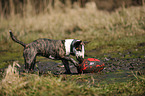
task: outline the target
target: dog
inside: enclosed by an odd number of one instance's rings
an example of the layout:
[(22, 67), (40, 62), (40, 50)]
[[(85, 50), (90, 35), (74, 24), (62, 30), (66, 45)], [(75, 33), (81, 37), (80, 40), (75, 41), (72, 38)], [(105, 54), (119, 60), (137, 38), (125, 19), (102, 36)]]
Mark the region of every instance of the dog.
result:
[(18, 40), (13, 34), (11, 30), (9, 31), (10, 35), (10, 36), (14, 42), (18, 43), (24, 47), (23, 55), (25, 63), (25, 70), (26, 72), (33, 71), (36, 61), (36, 56), (41, 56), (52, 59), (58, 60), (62, 60), (62, 62), (64, 65), (66, 72), (64, 73), (70, 74), (71, 72), (69, 67), (69, 63), (68, 61), (72, 62), (77, 69), (78, 65), (79, 67), (78, 62), (77, 62), (72, 58), (70, 58), (70, 55), (76, 56), (76, 58), (80, 63), (83, 60), (85, 52), (84, 46), (86, 42), (84, 40), (84, 42), (80, 40), (72, 39), (59, 40), (45, 39), (47, 38), (38, 39), (28, 44), (23, 43), (23, 42)]

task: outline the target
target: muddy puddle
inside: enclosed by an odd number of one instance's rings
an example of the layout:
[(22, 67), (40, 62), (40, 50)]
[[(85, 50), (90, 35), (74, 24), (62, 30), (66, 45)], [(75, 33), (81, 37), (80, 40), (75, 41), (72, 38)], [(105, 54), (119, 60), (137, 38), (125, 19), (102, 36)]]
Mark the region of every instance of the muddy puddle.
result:
[[(92, 81), (92, 77), (95, 83), (96, 82), (103, 84), (101, 83), (106, 83), (125, 82), (129, 80), (131, 80), (136, 79), (134, 75), (140, 75), (145, 74), (145, 60), (144, 58), (145, 54), (143, 53), (138, 54), (133, 52), (127, 52), (129, 51), (122, 53), (109, 54), (105, 54), (98, 56), (94, 57), (96, 58), (103, 61), (105, 64), (105, 68), (101, 71), (103, 72), (96, 73), (92, 73), (82, 74), (83, 77), (83, 75), (87, 76), (85, 77), (88, 81)], [(53, 73), (55, 75), (68, 75), (63, 73), (65, 72), (65, 70), (63, 65), (62, 63), (58, 63), (51, 61), (52, 62), (44, 61), (38, 61), (35, 67), (35, 71), (39, 71), (41, 75), (46, 74), (49, 72)], [(78, 74), (76, 68), (72, 65), (74, 64), (70, 64), (70, 67), (72, 74), (68, 74), (70, 75), (80, 75)], [(93, 57), (95, 53), (95, 51), (94, 51), (92, 56), (88, 51), (88, 54), (86, 58)], [(82, 81), (78, 81), (79, 84), (85, 83), (87, 82)], [(22, 67), (21, 69), (23, 69)], [(97, 54), (97, 51), (96, 52)]]
[[(97, 51), (93, 50), (93, 52), (91, 51), (86, 52), (86, 58), (90, 58), (91, 57), (96, 58), (103, 61), (105, 63), (105, 67), (101, 72), (97, 73), (93, 73), (81, 74), (87, 76), (89, 78), (85, 78), (90, 81), (94, 80), (94, 82), (102, 83), (106, 83), (125, 82), (129, 80), (136, 79), (134, 75), (140, 75), (145, 74), (145, 52), (144, 50), (140, 53), (133, 51), (128, 51), (121, 53), (117, 53), (103, 54), (94, 56), (97, 54)], [(41, 60), (36, 63), (35, 67), (34, 72), (40, 72), (38, 73), (42, 75), (44, 74), (48, 74), (48, 72), (50, 72), (55, 75), (68, 75), (63, 73), (65, 72), (65, 70), (63, 65), (62, 63), (58, 63), (51, 61), (50, 61), (47, 59), (46, 59), (42, 61)], [(70, 64), (70, 67), (72, 74), (68, 74), (70, 75), (81, 75), (79, 74), (77, 74), (77, 70), (76, 69), (73, 65), (74, 64)], [(24, 67), (23, 63), (20, 68), (17, 69), (20, 71), (20, 73), (23, 72)], [(1, 69), (0, 68), (1, 74), (4, 69), (5, 68)], [(80, 84), (86, 82), (80, 81), (79, 81)]]

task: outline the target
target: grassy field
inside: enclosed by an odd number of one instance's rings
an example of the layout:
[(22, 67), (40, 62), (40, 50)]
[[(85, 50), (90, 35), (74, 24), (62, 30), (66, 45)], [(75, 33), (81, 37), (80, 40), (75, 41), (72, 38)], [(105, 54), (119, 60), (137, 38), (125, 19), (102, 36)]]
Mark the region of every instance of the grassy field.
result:
[[(60, 10), (56, 8), (56, 10), (52, 10), (48, 13), (43, 13), (35, 15), (30, 11), (26, 16), (22, 17), (18, 15), (13, 15), (7, 18), (1, 17), (0, 22), (0, 58), (0, 68), (6, 67), (14, 61), (19, 61), (20, 65), (24, 63), (22, 55), (23, 47), (15, 43), (10, 39), (9, 34), (9, 30), (11, 29), (18, 39), (26, 43), (32, 42), (34, 40), (39, 38), (60, 39), (64, 39), (71, 38), (80, 39), (86, 41), (90, 41), (90, 43), (86, 45), (86, 49), (88, 56), (99, 57), (101, 54), (104, 59), (105, 57), (104, 53), (114, 54), (119, 52), (123, 52), (127, 50), (140, 50), (136, 53), (142, 52), (141, 58), (145, 58), (143, 53), (145, 48), (145, 6), (125, 8), (124, 7), (120, 8), (113, 12), (101, 11), (97, 9), (94, 3), (88, 3), (85, 8), (74, 7), (73, 9), (69, 8), (65, 8), (64, 10)], [(135, 79), (120, 83), (119, 82), (110, 84), (106, 83), (101, 84), (95, 81), (93, 76), (97, 74), (89, 75), (59, 75), (55, 76), (49, 72), (47, 75), (39, 76), (39, 74), (20, 74), (14, 66), (9, 66), (7, 70), (2, 74), (0, 82), (0, 95), (46, 95), (53, 96), (51, 95), (59, 96), (72, 95), (79, 96), (88, 95), (86, 96), (109, 95), (143, 95), (145, 88), (145, 75), (139, 75), (139, 76), (132, 71), (132, 75), (133, 75)], [(125, 57), (128, 58), (136, 58), (136, 56), (132, 57)], [(85, 83), (81, 84), (80, 81)], [(94, 54), (90, 56), (89, 54)], [(113, 55), (114, 57), (117, 55)]]
[[(134, 80), (129, 80), (125, 82), (121, 83), (106, 84), (108, 83), (101, 84), (94, 82), (94, 78), (93, 75), (89, 76), (83, 75), (64, 75), (56, 76), (52, 74), (49, 71), (48, 74), (45, 76), (40, 76), (36, 74), (22, 74), (20, 75), (15, 66), (17, 63), (14, 62), (13, 66), (9, 65), (9, 67), (7, 68), (3, 78), (0, 83), (0, 94), (3, 95), (21, 96), (20, 95), (28, 96), (32, 95), (37, 96), (43, 95), (44, 96), (65, 96), (63, 95), (69, 96), (67, 95), (76, 96), (96, 96), (101, 95), (99, 96), (110, 95), (132, 96), (137, 95), (143, 96), (145, 88), (145, 77), (143, 76), (138, 76), (133, 73), (136, 79)], [(81, 82), (79, 81), (83, 82), (82, 81), (86, 83), (87, 84), (78, 84), (75, 82)], [(90, 80), (87, 79), (89, 78)], [(94, 85), (96, 86), (91, 86)]]

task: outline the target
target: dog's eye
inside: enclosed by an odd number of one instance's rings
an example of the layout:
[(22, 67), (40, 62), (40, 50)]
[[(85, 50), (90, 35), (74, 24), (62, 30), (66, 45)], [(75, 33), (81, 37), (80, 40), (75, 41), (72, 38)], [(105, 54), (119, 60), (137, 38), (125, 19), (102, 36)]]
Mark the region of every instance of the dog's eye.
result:
[(81, 51), (81, 48), (77, 47), (76, 49), (77, 51)]

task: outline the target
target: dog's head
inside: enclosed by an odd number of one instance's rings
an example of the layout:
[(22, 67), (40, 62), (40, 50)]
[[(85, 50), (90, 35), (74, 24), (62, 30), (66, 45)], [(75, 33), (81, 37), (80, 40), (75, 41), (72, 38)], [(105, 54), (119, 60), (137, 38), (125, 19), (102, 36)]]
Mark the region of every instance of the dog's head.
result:
[[(73, 39), (66, 39), (66, 43), (65, 46), (67, 47), (66, 50), (67, 48), (66, 52), (66, 54), (68, 49), (68, 54), (70, 54), (76, 56), (77, 60), (79, 60), (79, 61), (84, 58), (85, 50), (84, 46), (85, 46), (86, 43), (89, 43), (84, 41)], [(68, 48), (67, 46), (68, 44)]]
[(84, 50), (84, 45), (83, 41), (79, 40), (76, 40), (74, 39), (71, 44), (71, 54), (76, 56), (78, 58), (84, 58), (85, 48)]

